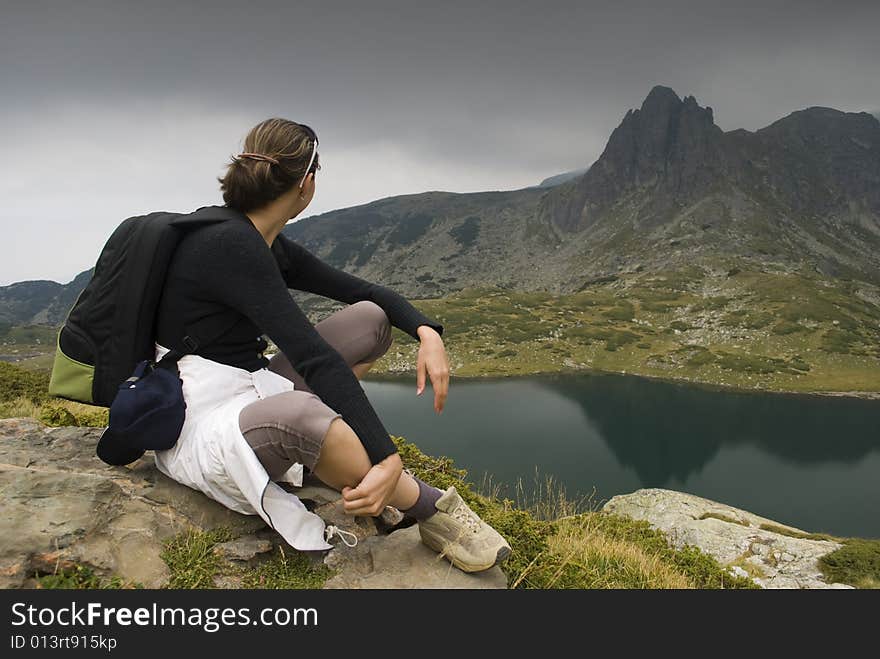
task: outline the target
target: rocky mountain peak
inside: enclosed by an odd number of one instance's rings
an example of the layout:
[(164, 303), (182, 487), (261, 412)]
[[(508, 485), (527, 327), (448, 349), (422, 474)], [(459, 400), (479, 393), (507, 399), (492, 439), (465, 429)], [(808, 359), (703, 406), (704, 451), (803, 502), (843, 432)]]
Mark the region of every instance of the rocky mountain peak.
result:
[(544, 198), (542, 211), (545, 217), (549, 214), (558, 227), (570, 231), (586, 228), (612, 204), (630, 189), (647, 188), (660, 193), (654, 199), (663, 205), (700, 193), (710, 186), (723, 162), (721, 140), (723, 132), (715, 125), (712, 108), (700, 106), (693, 96), (679, 97), (670, 87), (654, 86), (638, 109), (630, 109), (610, 137), (604, 152), (572, 192), (564, 191), (565, 199)]
[(681, 165), (691, 159), (704, 160), (706, 151), (712, 147), (712, 138), (721, 134), (720, 129), (715, 125), (711, 108), (700, 107), (693, 96), (686, 96), (683, 101), (671, 88), (656, 85), (645, 99), (640, 109), (628, 112), (619, 126), (612, 134), (602, 159), (607, 159), (614, 173), (623, 175), (624, 181), (639, 185), (652, 183), (675, 174), (675, 164)]
[(673, 89), (659, 85), (655, 85), (643, 101), (640, 111), (643, 113), (649, 113), (656, 112), (663, 109), (678, 107), (683, 102)]

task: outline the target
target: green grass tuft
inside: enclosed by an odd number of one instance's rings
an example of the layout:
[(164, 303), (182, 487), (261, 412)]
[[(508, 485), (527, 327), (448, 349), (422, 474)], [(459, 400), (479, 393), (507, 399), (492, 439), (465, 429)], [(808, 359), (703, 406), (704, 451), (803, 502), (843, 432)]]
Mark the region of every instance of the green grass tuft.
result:
[(846, 540), (837, 537), (822, 533), (811, 533), (801, 532), (785, 527), (773, 524), (762, 523), (759, 527), (760, 529), (770, 531), (778, 534), (800, 539), (811, 540), (822, 540), (836, 542), (840, 542)]
[(760, 524), (761, 529), (796, 538), (808, 540), (818, 540), (834, 542), (844, 546), (820, 558), (819, 566), (827, 582), (845, 583), (860, 588), (880, 589), (880, 539), (871, 539), (838, 537), (822, 533), (808, 533), (772, 524)]
[(143, 588), (142, 584), (126, 582), (118, 576), (104, 577), (97, 575), (90, 567), (82, 565), (75, 566), (58, 572), (54, 574), (43, 575), (37, 577), (37, 587), (41, 589), (114, 589)]
[(325, 566), (312, 564), (306, 555), (291, 548), (286, 550), (279, 546), (276, 552), (271, 558), (260, 560), (255, 563), (237, 563), (224, 560), (214, 552), (215, 545), (234, 539), (231, 531), (225, 527), (207, 531), (187, 531), (167, 541), (161, 556), (168, 566), (171, 574), (167, 587), (175, 589), (209, 589), (217, 587), (215, 580), (219, 577), (225, 577), (242, 588), (277, 589), (319, 589), (334, 572)]
[(880, 540), (856, 539), (846, 539), (844, 546), (818, 559), (821, 568), (828, 581), (850, 584), (858, 588), (865, 588), (876, 589), (880, 588)]
[(274, 589), (321, 589), (328, 578), (333, 575), (333, 571), (322, 565), (313, 565), (305, 554), (292, 549), (285, 551), (280, 545), (276, 553), (270, 560), (261, 563), (251, 568), (241, 568), (242, 576), (242, 587), (247, 588)]
[(0, 361), (0, 400), (7, 401), (23, 398), (39, 403), (49, 399), (48, 391), (49, 379), (49, 374), (41, 371), (30, 371), (15, 365)]
[(213, 551), (215, 545), (232, 539), (232, 535), (228, 529), (221, 528), (209, 531), (191, 531), (180, 534), (167, 542), (160, 556), (167, 564), (171, 572), (168, 587), (176, 589), (214, 588), (214, 577), (219, 573), (220, 559)]
[(750, 526), (748, 523), (742, 521), (721, 513), (707, 512), (702, 515), (697, 519), (702, 520), (710, 518), (747, 527)]

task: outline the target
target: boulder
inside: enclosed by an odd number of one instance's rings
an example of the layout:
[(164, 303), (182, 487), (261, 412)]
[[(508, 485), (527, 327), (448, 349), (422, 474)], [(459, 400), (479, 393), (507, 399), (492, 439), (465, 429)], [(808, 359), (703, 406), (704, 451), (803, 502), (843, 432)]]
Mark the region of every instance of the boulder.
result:
[[(734, 574), (740, 576), (748, 575), (759, 585), (765, 588), (852, 588), (844, 584), (826, 582), (819, 568), (817, 559), (841, 547), (839, 543), (795, 537), (807, 535), (804, 531), (724, 504), (690, 494), (665, 489), (651, 488), (613, 497), (602, 507), (605, 511), (649, 522), (652, 527), (665, 533), (671, 545), (677, 548), (692, 545), (711, 555)], [(761, 529), (762, 525), (778, 527), (782, 532)]]
[(0, 587), (33, 587), (36, 576), (83, 563), (99, 574), (112, 575), (150, 587), (162, 587), (169, 578), (168, 568), (160, 556), (164, 540), (189, 529), (206, 530), (222, 526), (243, 534), (265, 526), (260, 517), (237, 514), (196, 491), (165, 477), (156, 469), (151, 454), (124, 468), (105, 465), (94, 454), (102, 429), (73, 427), (49, 428), (31, 419), (0, 419), (0, 539)]

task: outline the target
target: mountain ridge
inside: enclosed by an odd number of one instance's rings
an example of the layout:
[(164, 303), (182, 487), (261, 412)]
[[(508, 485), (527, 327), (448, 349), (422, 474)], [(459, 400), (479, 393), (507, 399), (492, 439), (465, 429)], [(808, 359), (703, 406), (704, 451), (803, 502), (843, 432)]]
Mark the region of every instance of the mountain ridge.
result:
[[(697, 265), (713, 270), (746, 267), (762, 270), (805, 273), (826, 278), (880, 282), (880, 120), (866, 112), (851, 113), (816, 105), (795, 111), (758, 130), (723, 130), (714, 123), (714, 110), (687, 94), (682, 98), (671, 88), (659, 85), (652, 88), (640, 107), (627, 110), (599, 158), (581, 173), (567, 172), (527, 188), (466, 193), (431, 191), (393, 196), (304, 218), (285, 227), (284, 233), (339, 268), (392, 287), (408, 297), (435, 298), (473, 285), (564, 293), (576, 291), (595, 280), (633, 272), (659, 272)], [(0, 287), (0, 322), (58, 324), (89, 275), (87, 270), (66, 285), (35, 281)]]

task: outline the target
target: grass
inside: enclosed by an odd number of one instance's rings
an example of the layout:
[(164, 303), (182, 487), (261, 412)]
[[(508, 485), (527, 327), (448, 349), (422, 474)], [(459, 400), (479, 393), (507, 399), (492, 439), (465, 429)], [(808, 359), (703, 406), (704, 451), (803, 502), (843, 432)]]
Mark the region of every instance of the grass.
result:
[(201, 589), (214, 587), (214, 577), (218, 575), (221, 567), (221, 559), (213, 550), (215, 545), (234, 539), (228, 528), (220, 528), (208, 531), (190, 531), (179, 535), (167, 542), (161, 556), (171, 571), (168, 587), (174, 589)]
[(0, 418), (33, 417), (50, 426), (81, 426), (102, 427), (108, 424), (108, 409), (53, 397), (48, 395), (49, 373), (41, 370), (31, 370), (15, 364), (0, 362)]
[(178, 535), (167, 542), (161, 556), (168, 566), (171, 574), (167, 587), (174, 589), (209, 589), (217, 587), (215, 579), (225, 577), (243, 588), (278, 589), (312, 589), (321, 588), (326, 580), (333, 574), (330, 569), (320, 565), (312, 565), (306, 555), (293, 549), (286, 551), (280, 547), (266, 560), (262, 560), (254, 564), (238, 564), (222, 560), (214, 551), (216, 545), (234, 538), (227, 528), (219, 528), (208, 531), (191, 531)]
[(809, 540), (822, 540), (834, 542), (842, 542), (841, 538), (822, 533), (811, 533), (801, 532), (785, 527), (773, 524), (762, 523), (760, 529), (769, 531), (790, 537)]
[(326, 581), (334, 572), (325, 566), (311, 564), (304, 554), (291, 550), (285, 552), (283, 548), (279, 547), (277, 553), (269, 560), (260, 564), (256, 567), (244, 571), (241, 587), (248, 588), (277, 589), (320, 589)]
[(127, 582), (119, 577), (105, 577), (95, 574), (90, 567), (82, 565), (76, 565), (68, 569), (60, 570), (55, 573), (37, 576), (37, 588), (42, 589), (119, 589), (142, 588), (142, 584)]
[[(591, 503), (589, 498), (573, 501), (551, 479), (529, 500), (514, 501), (500, 495), (503, 486), (483, 483), (479, 489), (466, 481), (466, 472), (455, 467), (450, 459), (427, 456), (403, 438), (395, 437), (395, 441), (406, 466), (418, 476), (442, 489), (454, 485), (463, 498), (478, 514), (506, 537), (513, 551), (503, 566), (511, 588), (758, 588), (751, 580), (733, 576), (711, 557), (690, 546), (677, 551), (670, 547), (663, 533), (652, 529), (648, 523), (594, 510), (582, 510)], [(524, 492), (520, 482), (516, 488), (518, 495)]]
[(36, 404), (45, 401), (49, 398), (48, 391), (49, 377), (48, 373), (28, 370), (6, 362), (0, 362), (0, 400), (9, 401), (23, 399), (29, 400)]
[[(788, 273), (745, 270), (720, 263), (660, 272), (626, 274), (589, 280), (576, 293), (557, 295), (541, 291), (516, 291), (484, 286), (467, 288), (441, 298), (416, 301), (421, 311), (445, 324), (444, 339), (452, 373), (458, 377), (520, 375), (583, 370), (632, 374), (742, 389), (795, 392), (880, 392), (880, 288), (860, 281), (827, 281), (816, 277)], [(0, 386), (6, 386), (10, 370), (24, 365), (33, 375), (29, 381), (18, 377), (23, 392), (13, 395), (0, 390), (0, 415), (52, 403), (52, 409), (37, 412), (49, 423), (72, 422), (65, 410), (83, 426), (102, 422), (98, 411), (76, 408), (63, 401), (48, 400), (39, 378), (47, 382), (54, 332), (46, 328), (8, 328), (6, 352), (23, 355), (18, 365), (0, 363)], [(418, 344), (395, 327), (395, 340), (386, 356), (373, 367), (372, 375), (413, 371)]]
[(820, 558), (819, 563), (823, 573), (828, 580), (849, 584), (859, 588), (865, 588), (876, 589), (880, 588), (880, 540), (874, 540), (851, 538), (844, 540), (844, 546)]
[(819, 558), (819, 566), (827, 581), (849, 584), (858, 588), (876, 589), (880, 588), (880, 539), (872, 539), (837, 537), (822, 533), (807, 533), (771, 524), (762, 524), (760, 528), (796, 538), (811, 540), (823, 540), (837, 543), (844, 546)]
[(519, 584), (536, 588), (758, 588), (751, 580), (733, 576), (711, 557), (691, 545), (678, 550), (670, 547), (664, 534), (652, 528), (648, 522), (632, 520), (626, 517), (593, 511), (558, 520), (556, 532), (548, 539), (548, 551), (518, 577)]
[(737, 524), (743, 526), (749, 526), (749, 524), (742, 521), (721, 513), (707, 512), (700, 516), (698, 520), (710, 519), (708, 518), (717, 519), (729, 523)]
[[(445, 297), (416, 302), (421, 311), (445, 324), (444, 338), (452, 372), (456, 377), (520, 375), (581, 370), (625, 373), (744, 389), (795, 392), (880, 392), (880, 306), (870, 300), (880, 299), (880, 288), (861, 282), (830, 282), (801, 275), (740, 270), (729, 276), (727, 268), (693, 268), (678, 271), (628, 274), (593, 282), (574, 294), (556, 295), (539, 291), (524, 292), (483, 287), (466, 289)], [(418, 346), (396, 329), (397, 339), (386, 356), (373, 369), (374, 375), (412, 371)]]

